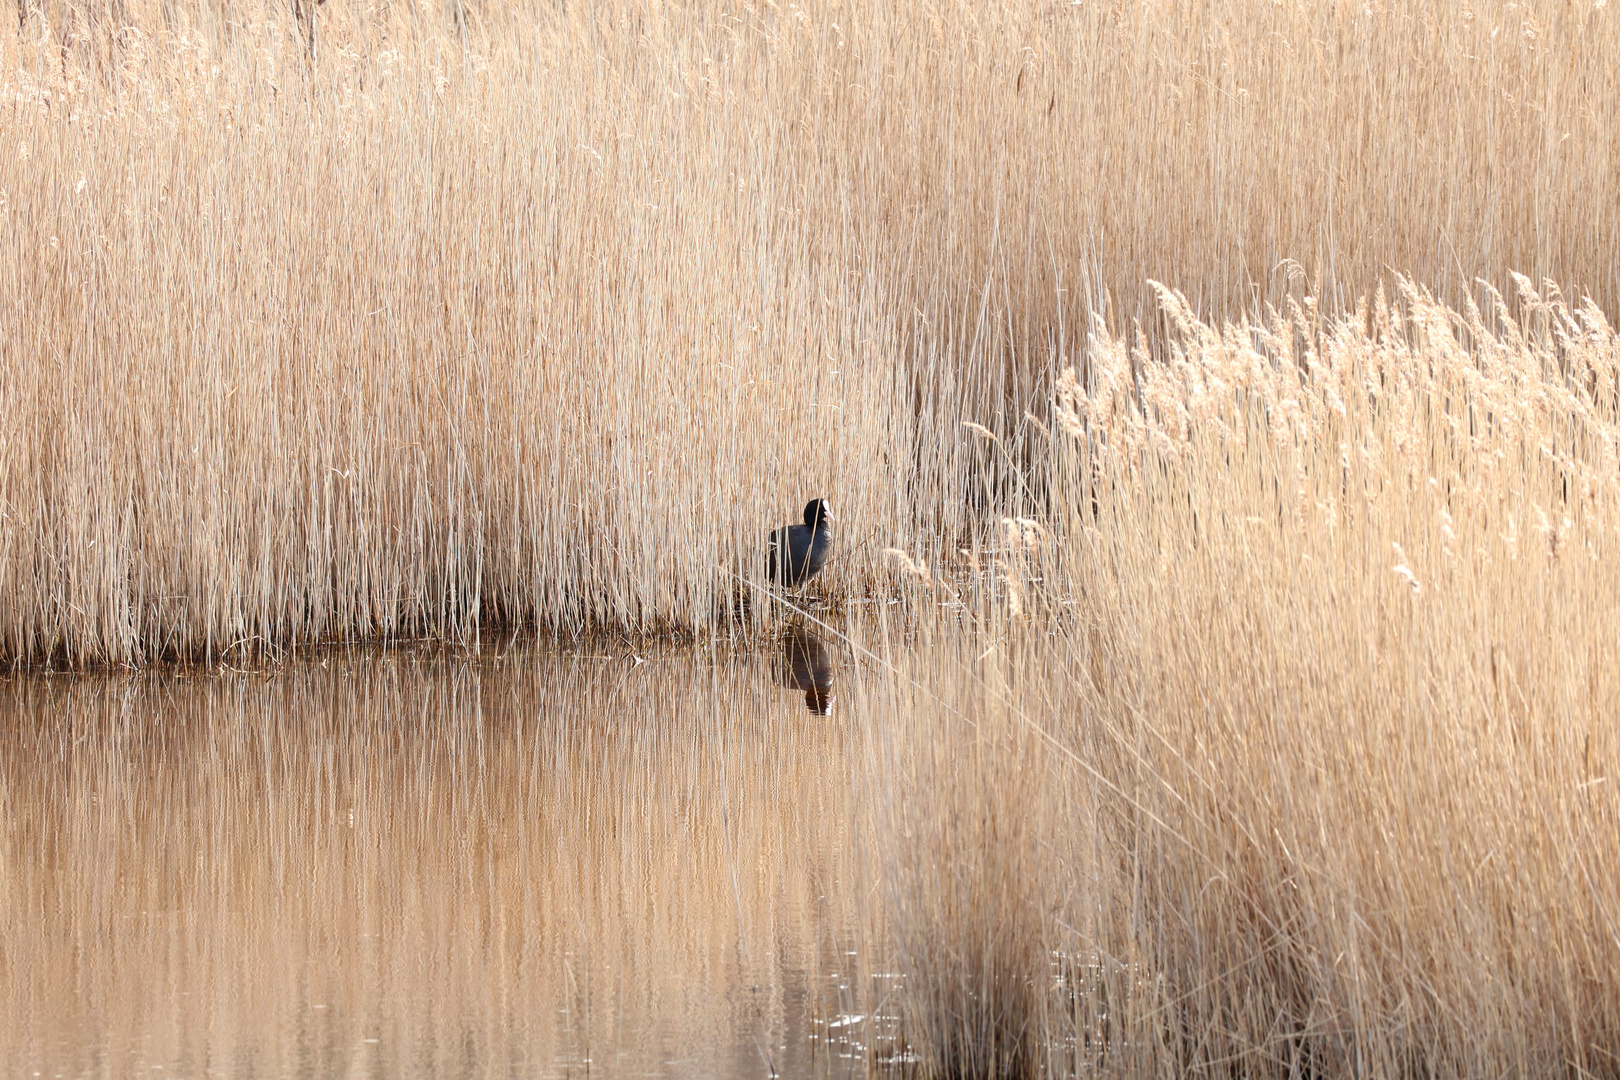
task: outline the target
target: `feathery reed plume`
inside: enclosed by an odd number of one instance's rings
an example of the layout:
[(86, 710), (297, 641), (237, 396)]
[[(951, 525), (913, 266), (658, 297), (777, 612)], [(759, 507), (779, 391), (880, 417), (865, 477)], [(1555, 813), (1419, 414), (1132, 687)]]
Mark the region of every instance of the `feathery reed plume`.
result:
[[(1061, 954), (1071, 996), (1045, 1043), (1072, 1048), (1062, 1068), (1135, 1074), (1215, 1070), (1281, 1076), (1607, 1072), (1620, 1023), (1620, 991), (1606, 975), (1620, 960), (1609, 916), (1620, 865), (1610, 778), (1620, 761), (1612, 723), (1620, 613), (1591, 599), (1620, 592), (1620, 342), (1595, 302), (1568, 305), (1553, 288), (1458, 310), (1402, 279), (1395, 294), (1318, 324), (1306, 304), (1258, 322), (1192, 323), (1175, 293), (1172, 347), (1125, 382), (1061, 380), (1070, 452), (1060, 461), (1062, 592), (1080, 603), (1065, 632), (1073, 700), (1050, 718), (1074, 757), (1057, 758), (1045, 781), (1094, 801), (1082, 849), (1104, 855), (1053, 873), (1052, 897), (1075, 881)], [(1126, 344), (1104, 332), (1093, 338), (1094, 371), (1110, 371)]]

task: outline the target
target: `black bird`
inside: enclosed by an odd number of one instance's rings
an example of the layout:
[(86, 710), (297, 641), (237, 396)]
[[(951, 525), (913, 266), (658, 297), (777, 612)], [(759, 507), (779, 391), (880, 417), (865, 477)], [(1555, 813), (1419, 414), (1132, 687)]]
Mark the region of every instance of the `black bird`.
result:
[(770, 581), (790, 587), (799, 586), (820, 571), (824, 566), (833, 541), (832, 522), (833, 516), (829, 505), (823, 499), (814, 499), (805, 506), (803, 524), (787, 526), (770, 533), (767, 562), (767, 577)]

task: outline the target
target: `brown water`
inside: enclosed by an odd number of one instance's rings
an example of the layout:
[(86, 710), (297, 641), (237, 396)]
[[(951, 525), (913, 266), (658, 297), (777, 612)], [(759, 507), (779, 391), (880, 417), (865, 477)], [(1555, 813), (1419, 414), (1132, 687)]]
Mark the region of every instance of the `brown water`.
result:
[(332, 651), (269, 671), (92, 677), (30, 675), (0, 683), (0, 1072), (21, 1076), (580, 1076), (758, 1077), (865, 1073), (882, 1010), (884, 972), (863, 970), (877, 923), (864, 869), (870, 760), (860, 721), (866, 676), (847, 650), (802, 635), (756, 650), (713, 649), (635, 656), (627, 647), (490, 646), (468, 654), (438, 650)]

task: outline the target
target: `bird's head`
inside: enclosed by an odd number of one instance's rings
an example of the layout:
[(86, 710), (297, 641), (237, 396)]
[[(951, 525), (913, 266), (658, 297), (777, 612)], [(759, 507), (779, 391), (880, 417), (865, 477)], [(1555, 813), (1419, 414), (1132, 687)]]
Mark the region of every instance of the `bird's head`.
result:
[(831, 523), (834, 519), (830, 505), (825, 500), (817, 498), (811, 501), (806, 505), (803, 518), (804, 524), (814, 529), (824, 522)]

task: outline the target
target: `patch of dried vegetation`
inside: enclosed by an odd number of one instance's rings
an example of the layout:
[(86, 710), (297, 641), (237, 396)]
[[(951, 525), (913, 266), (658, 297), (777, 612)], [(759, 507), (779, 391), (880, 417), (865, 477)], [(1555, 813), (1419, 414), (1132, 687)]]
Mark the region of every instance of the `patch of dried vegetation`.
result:
[(1410, 283), (1342, 318), (1324, 318), (1309, 301), (1254, 321), (1217, 325), (1195, 319), (1181, 293), (1161, 292), (1172, 334), (1157, 355), (1100, 325), (1090, 340), (1089, 374), (1065, 371), (1057, 396), (1059, 518), (1051, 541), (1062, 568), (1024, 590), (1061, 615), (1016, 621), (1005, 606), (974, 700), (987, 719), (960, 739), (944, 781), (895, 790), (928, 857), (895, 843), (896, 916), (924, 941), (908, 1015), (921, 1058), (935, 1074), (1355, 1076), (1608, 1075), (1620, 1034), (1615, 920), (1620, 908), (1615, 708), (1620, 692), (1620, 339), (1597, 306), (1518, 279), (1514, 298), (1456, 311)]
[[(1601, 4), (1355, 5), (808, 5), (580, 6), (381, 3), (76, 5), (24, 3), (0, 54), (0, 656), (130, 664), (168, 655), (212, 656), (250, 642), (431, 634), (460, 640), (492, 622), (687, 630), (730, 617), (737, 575), (755, 577), (762, 531), (813, 493), (831, 493), (852, 529), (827, 588), (855, 593), (886, 580), (885, 543), (934, 564), (1044, 451), (1026, 411), (1050, 397), (1053, 361), (1081, 349), (1093, 312), (1167, 333), (1145, 280), (1165, 280), (1220, 318), (1316, 294), (1332, 313), (1400, 270), (1458, 303), (1476, 274), (1503, 284), (1511, 268), (1583, 288), (1609, 311), (1615, 302), (1615, 13)], [(963, 419), (985, 423), (1005, 448), (985, 472)]]

